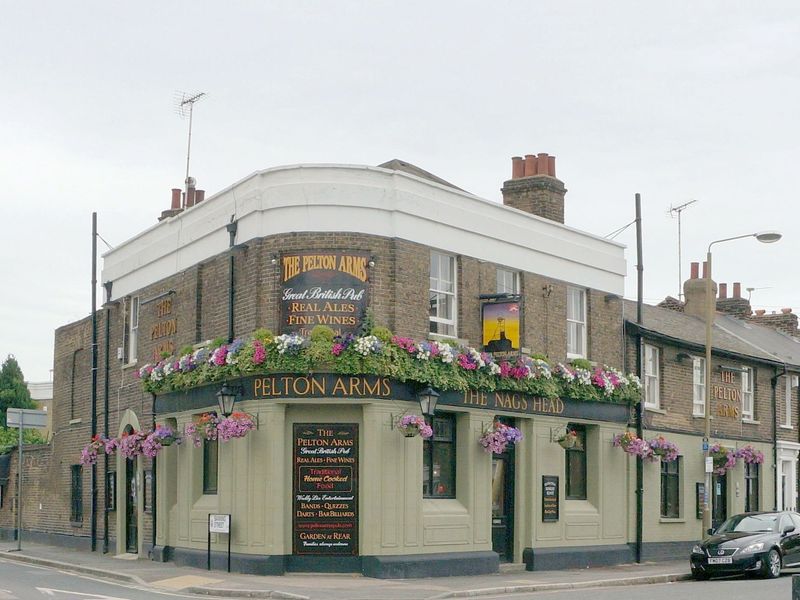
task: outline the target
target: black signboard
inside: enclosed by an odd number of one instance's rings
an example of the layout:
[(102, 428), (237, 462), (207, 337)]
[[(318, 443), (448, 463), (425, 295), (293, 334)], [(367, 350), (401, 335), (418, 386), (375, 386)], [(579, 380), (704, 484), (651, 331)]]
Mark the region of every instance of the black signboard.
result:
[(281, 333), (297, 333), (307, 337), (315, 325), (328, 325), (339, 335), (354, 334), (358, 332), (367, 307), (369, 254), (363, 252), (316, 251), (281, 255)]
[(704, 511), (705, 503), (705, 496), (706, 492), (705, 487), (705, 483), (701, 482), (696, 482), (696, 519), (702, 520)]
[(543, 475), (542, 478), (542, 522), (557, 522), (559, 519), (559, 477)]
[(353, 423), (301, 423), (294, 425), (293, 528), (293, 550), (295, 555), (358, 555), (358, 425)]

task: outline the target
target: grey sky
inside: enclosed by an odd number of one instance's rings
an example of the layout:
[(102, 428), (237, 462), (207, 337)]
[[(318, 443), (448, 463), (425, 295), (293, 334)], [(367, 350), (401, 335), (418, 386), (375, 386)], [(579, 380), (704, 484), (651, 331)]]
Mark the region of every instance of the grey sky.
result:
[[(557, 156), (557, 174), (567, 185), (566, 221), (571, 226), (605, 236), (633, 219), (633, 193), (644, 196), (645, 297), (650, 302), (678, 293), (676, 221), (667, 216), (669, 206), (700, 200), (683, 214), (684, 277), (690, 261), (703, 258), (708, 241), (764, 229), (780, 229), (786, 238), (771, 247), (747, 240), (715, 247), (715, 280), (756, 288), (753, 308), (800, 307), (800, 286), (793, 275), (800, 245), (794, 232), (800, 93), (800, 5), (794, 0), (763, 2), (408, 2), (112, 2), (3, 2), (0, 26), (0, 220), (3, 224), (0, 309), (0, 359), (14, 352), (28, 380), (48, 380), (55, 328), (90, 314), (91, 211), (97, 211), (101, 236), (116, 245), (153, 224), (184, 177), (187, 123), (173, 112), (175, 90), (208, 92), (195, 111), (191, 172), (208, 196), (256, 170), (277, 165), (307, 162), (378, 164), (395, 157), (412, 162), (480, 196), (499, 201), (502, 182), (510, 177), (511, 155), (544, 152)], [(632, 228), (615, 239), (629, 245), (627, 296), (635, 296), (635, 239)]]

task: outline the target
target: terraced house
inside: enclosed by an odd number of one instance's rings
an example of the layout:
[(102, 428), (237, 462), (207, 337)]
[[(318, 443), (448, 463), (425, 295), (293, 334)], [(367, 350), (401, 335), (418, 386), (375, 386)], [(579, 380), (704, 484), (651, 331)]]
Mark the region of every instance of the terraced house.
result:
[[(26, 512), (28, 535), (186, 564), (211, 565), (245, 572), (354, 571), (381, 578), (495, 572), (500, 561), (523, 562), (532, 569), (633, 559), (629, 457), (611, 443), (625, 429), (640, 392), (636, 381), (623, 375), (623, 281), (626, 269), (622, 245), (563, 225), (565, 185), (555, 176), (555, 158), (543, 154), (512, 159), (512, 178), (503, 185), (503, 204), (479, 198), (399, 159), (377, 166), (301, 165), (261, 170), (208, 198), (190, 182), (187, 191), (173, 190), (172, 203), (157, 224), (104, 255), (102, 277), (108, 298), (98, 315), (97, 412), (91, 412), (91, 319), (62, 326), (56, 333), (52, 458), (31, 501), (44, 508)], [(0, 526), (10, 532), (12, 513), (0, 508)]]

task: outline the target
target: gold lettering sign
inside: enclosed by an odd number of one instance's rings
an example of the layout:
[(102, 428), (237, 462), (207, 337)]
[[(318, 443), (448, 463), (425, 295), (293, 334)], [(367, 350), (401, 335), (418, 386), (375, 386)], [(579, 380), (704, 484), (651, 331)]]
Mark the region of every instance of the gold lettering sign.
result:
[(560, 415), (564, 413), (564, 402), (559, 398), (544, 398), (527, 395), (519, 392), (497, 391), (491, 394), (474, 390), (464, 391), (460, 403), (466, 406), (492, 407), (498, 409), (518, 412)]
[(391, 389), (390, 380), (384, 377), (372, 378), (357, 376), (341, 376), (319, 375), (300, 376), (290, 375), (274, 375), (276, 376), (256, 377), (253, 381), (253, 396), (257, 398), (276, 397), (363, 397), (386, 398), (391, 397)]

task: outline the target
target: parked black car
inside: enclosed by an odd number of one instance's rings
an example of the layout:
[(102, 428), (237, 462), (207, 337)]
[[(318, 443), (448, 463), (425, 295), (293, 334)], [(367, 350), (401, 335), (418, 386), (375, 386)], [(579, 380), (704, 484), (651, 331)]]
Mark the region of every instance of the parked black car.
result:
[(746, 574), (753, 573), (769, 578), (779, 577), (782, 568), (800, 564), (800, 513), (786, 512), (755, 512), (739, 514), (731, 517), (715, 530), (709, 530), (710, 537), (693, 547), (691, 557), (691, 572), (696, 579), (704, 579), (716, 575)]

